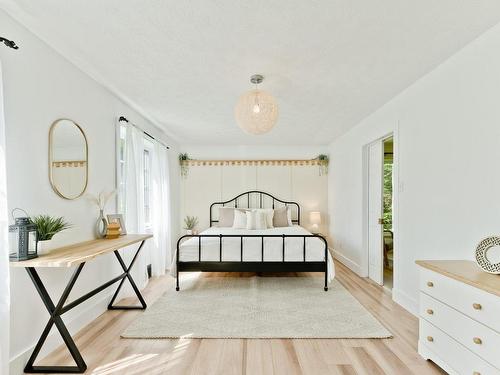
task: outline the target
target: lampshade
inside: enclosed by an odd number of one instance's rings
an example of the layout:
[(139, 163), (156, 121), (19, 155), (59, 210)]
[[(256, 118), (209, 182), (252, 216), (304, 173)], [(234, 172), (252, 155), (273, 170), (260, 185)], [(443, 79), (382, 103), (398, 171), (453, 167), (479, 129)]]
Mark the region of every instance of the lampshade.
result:
[(310, 212), (310, 222), (311, 224), (315, 224), (317, 225), (321, 224), (321, 213), (319, 212)]
[[(256, 88), (242, 95), (237, 102), (235, 109), (235, 114), (236, 120), (240, 128), (248, 134), (257, 135), (267, 133), (273, 128), (277, 121), (278, 117), (278, 107), (276, 102), (272, 95), (262, 90)], [(260, 75), (255, 75), (251, 77), (251, 82), (257, 85), (263, 81), (263, 77)]]

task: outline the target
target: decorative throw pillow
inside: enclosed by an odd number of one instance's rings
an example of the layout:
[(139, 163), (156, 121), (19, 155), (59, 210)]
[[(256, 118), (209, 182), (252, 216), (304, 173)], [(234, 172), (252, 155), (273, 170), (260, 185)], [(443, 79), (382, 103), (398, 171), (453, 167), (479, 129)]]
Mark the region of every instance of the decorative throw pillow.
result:
[(255, 209), (255, 211), (260, 212), (264, 212), (266, 215), (266, 224), (267, 228), (273, 228), (273, 221), (274, 213), (274, 209), (270, 208), (268, 209)]
[(232, 227), (234, 222), (234, 213), (235, 209), (230, 207), (219, 207), (219, 212), (218, 227)]
[(234, 219), (233, 223), (232, 228), (237, 229), (246, 229), (247, 225), (247, 220), (246, 211), (237, 209), (235, 209), (234, 212)]
[[(286, 207), (279, 207), (281, 208), (274, 209), (274, 213), (273, 222), (274, 227), (285, 227), (290, 226), (289, 221), (289, 209)], [(290, 220), (291, 218), (291, 212), (290, 214)]]
[(293, 226), (292, 218), (292, 214), (291, 209), (290, 207), (287, 207), (287, 216), (288, 226)]
[(247, 221), (246, 229), (251, 230), (258, 230), (267, 229), (267, 214), (266, 212), (255, 210), (251, 210), (253, 211), (246, 211), (246, 223)]

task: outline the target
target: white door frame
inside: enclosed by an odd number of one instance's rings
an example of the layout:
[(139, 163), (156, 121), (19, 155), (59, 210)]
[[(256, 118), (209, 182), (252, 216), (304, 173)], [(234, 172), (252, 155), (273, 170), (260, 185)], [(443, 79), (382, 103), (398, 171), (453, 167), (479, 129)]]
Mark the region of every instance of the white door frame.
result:
[(393, 224), (394, 238), (393, 242), (394, 246), (393, 265), (393, 300), (399, 285), (399, 252), (400, 248), (399, 243), (399, 194), (403, 188), (399, 180), (399, 148), (398, 125), (394, 130), (384, 134), (367, 142), (362, 149), (362, 179), (363, 183), (362, 194), (362, 210), (363, 236), (362, 240), (363, 252), (363, 256), (361, 260), (361, 277), (369, 277), (369, 259), (368, 236), (369, 225), (368, 218), (368, 185), (369, 181), (368, 177), (369, 171), (369, 146), (373, 143), (377, 141), (392, 137), (394, 142), (393, 157)]

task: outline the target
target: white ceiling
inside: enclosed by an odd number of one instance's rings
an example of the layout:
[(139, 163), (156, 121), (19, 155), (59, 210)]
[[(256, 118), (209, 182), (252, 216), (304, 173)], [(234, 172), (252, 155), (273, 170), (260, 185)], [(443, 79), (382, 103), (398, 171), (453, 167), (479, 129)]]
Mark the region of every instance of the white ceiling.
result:
[[(197, 0), (188, 1), (154, 0), (147, 1), (127, 0), (0, 0), (0, 6), (85, 71), (138, 108), (182, 143), (245, 144), (327, 144), (350, 128), (500, 20), (500, 0), (337, 0), (323, 1), (285, 0), (219, 1)], [(250, 87), (249, 78), (254, 72), (266, 76), (262, 88), (276, 96), (280, 109), (280, 117), (274, 130), (264, 136), (245, 135), (234, 121), (234, 106), (239, 96)], [(21, 45), (23, 41), (9, 35)]]

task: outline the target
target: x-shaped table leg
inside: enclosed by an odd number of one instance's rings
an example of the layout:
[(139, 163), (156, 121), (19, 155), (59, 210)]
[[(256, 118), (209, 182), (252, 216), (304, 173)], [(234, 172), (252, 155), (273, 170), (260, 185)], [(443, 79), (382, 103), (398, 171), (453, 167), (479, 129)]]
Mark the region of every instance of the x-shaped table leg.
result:
[(109, 303), (108, 308), (110, 310), (128, 310), (139, 309), (143, 310), (147, 308), (147, 305), (139, 290), (130, 274), (130, 271), (138, 257), (140, 251), (146, 241), (142, 241), (131, 262), (127, 268), (118, 250), (114, 251), (114, 253), (118, 260), (123, 270), (133, 289), (141, 304), (141, 306), (113, 306), (113, 304), (125, 280), (125, 277), (121, 280), (118, 287)]
[[(56, 306), (53, 303), (44, 285), (35, 269), (30, 267), (26, 269), (38, 292), (50, 315), (50, 318), (30, 357), (24, 370), (25, 372), (34, 373), (50, 373), (54, 372), (75, 373), (82, 373), (88, 368), (63, 321), (60, 314), (65, 302), (69, 295), (85, 263), (81, 263), (73, 273)], [(56, 326), (77, 366), (34, 366), (34, 363), (53, 325)]]

